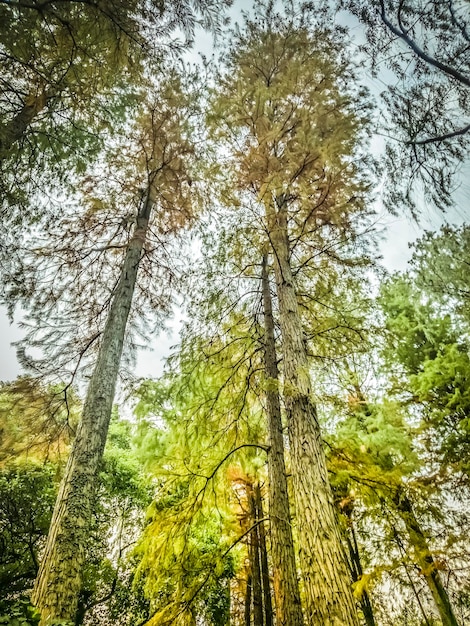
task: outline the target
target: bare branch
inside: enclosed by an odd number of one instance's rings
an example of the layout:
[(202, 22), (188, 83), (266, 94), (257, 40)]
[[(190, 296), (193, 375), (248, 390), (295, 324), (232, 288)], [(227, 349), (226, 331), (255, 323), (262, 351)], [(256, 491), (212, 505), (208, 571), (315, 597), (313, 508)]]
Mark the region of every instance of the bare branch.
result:
[(381, 8), (380, 13), (382, 20), (392, 33), (402, 40), (419, 58), (428, 64), (440, 70), (460, 83), (470, 88), (470, 79), (452, 67), (431, 56), (425, 51), (409, 36), (407, 31), (402, 27), (398, 28), (392, 24), (386, 14), (384, 0), (380, 0), (380, 4)]

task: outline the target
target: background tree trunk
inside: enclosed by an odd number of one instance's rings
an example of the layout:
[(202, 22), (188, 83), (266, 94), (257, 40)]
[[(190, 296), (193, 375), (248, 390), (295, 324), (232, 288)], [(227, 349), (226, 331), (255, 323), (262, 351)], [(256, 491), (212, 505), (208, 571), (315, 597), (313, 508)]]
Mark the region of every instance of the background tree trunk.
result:
[(89, 383), (80, 423), (60, 487), (54, 510), (45, 550), (31, 599), (41, 613), (40, 626), (45, 626), (52, 619), (74, 620), (81, 586), (81, 573), (84, 561), (97, 472), (104, 451), (115, 392), (127, 322), (132, 302), (138, 269), (147, 232), (152, 203), (149, 197), (139, 212), (135, 230), (129, 243), (104, 330), (95, 366)]
[(277, 626), (301, 626), (303, 622), (291, 521), (284, 453), (283, 429), (278, 386), (279, 382), (279, 375), (276, 352), (273, 315), (267, 263), (267, 254), (263, 257), (262, 274), (262, 282), (264, 325), (264, 354), (266, 381), (266, 406), (270, 449), (268, 455), (269, 493), (269, 510), (271, 537), (271, 551), (273, 567), (274, 593)]
[(272, 626), (273, 620), (271, 590), (266, 541), (266, 537), (264, 523), (259, 521), (264, 519), (262, 503), (261, 491), (259, 483), (256, 483), (254, 487), (254, 499), (256, 510), (256, 521), (260, 522), (257, 527), (258, 532), (261, 570), (261, 575), (263, 590), (264, 620), (266, 626)]
[[(350, 555), (350, 562), (353, 582), (359, 581), (363, 574), (363, 571), (360, 557), (359, 548), (357, 542), (352, 519), (348, 516), (347, 542)], [(366, 590), (364, 590), (360, 599), (361, 608), (363, 613), (365, 622), (367, 626), (376, 626), (371, 602), (368, 594)]]
[(455, 616), (446, 590), (443, 585), (437, 566), (429, 547), (428, 541), (414, 513), (412, 505), (409, 499), (401, 488), (397, 492), (395, 499), (398, 511), (406, 526), (415, 555), (416, 560), (427, 583), (442, 621), (442, 626), (459, 626)]
[[(263, 599), (260, 556), (260, 550), (258, 532), (258, 526), (254, 526), (250, 533), (250, 554), (252, 578), (253, 615), (253, 622), (254, 626), (264, 626), (263, 603)], [(256, 508), (252, 485), (247, 485), (249, 501), (250, 521), (252, 525), (256, 523)]]
[[(245, 596), (244, 615), (244, 620), (245, 626), (251, 626), (251, 611), (252, 589), (251, 562), (251, 557), (250, 560), (250, 567), (247, 573), (246, 592)], [(251, 553), (249, 547), (249, 551), (251, 555)]]

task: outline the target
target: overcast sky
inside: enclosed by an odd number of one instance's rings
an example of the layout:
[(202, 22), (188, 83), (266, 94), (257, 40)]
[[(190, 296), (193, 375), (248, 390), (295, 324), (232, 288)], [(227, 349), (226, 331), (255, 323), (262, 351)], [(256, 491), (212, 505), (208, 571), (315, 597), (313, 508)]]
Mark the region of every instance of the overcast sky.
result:
[[(457, 224), (470, 220), (470, 167), (466, 167), (462, 176), (460, 189), (456, 194), (456, 207), (445, 216), (441, 215), (434, 209), (423, 206), (421, 210), (421, 225), (417, 224), (407, 217), (393, 217), (383, 212), (379, 220), (379, 229), (384, 231), (386, 236), (380, 246), (384, 266), (391, 271), (404, 269), (411, 253), (408, 245), (421, 235), (424, 230), (436, 230), (446, 221)], [(170, 347), (177, 342), (179, 323), (177, 318), (168, 322), (169, 331), (162, 332), (151, 341), (148, 350), (139, 351), (135, 373), (139, 377), (156, 377), (162, 372), (162, 359), (169, 353)], [(10, 324), (4, 309), (0, 306), (0, 380), (6, 381), (16, 378), (21, 372), (16, 356), (16, 351), (12, 343), (22, 338), (22, 333), (17, 323)], [(207, 55), (211, 53), (212, 40), (208, 34), (201, 34), (197, 41), (197, 49)], [(252, 4), (250, 0), (238, 0), (232, 9), (232, 16), (236, 19), (242, 8), (248, 8)], [(383, 86), (369, 77), (365, 82), (377, 94)], [(361, 31), (359, 26), (351, 24), (356, 37), (361, 38)]]

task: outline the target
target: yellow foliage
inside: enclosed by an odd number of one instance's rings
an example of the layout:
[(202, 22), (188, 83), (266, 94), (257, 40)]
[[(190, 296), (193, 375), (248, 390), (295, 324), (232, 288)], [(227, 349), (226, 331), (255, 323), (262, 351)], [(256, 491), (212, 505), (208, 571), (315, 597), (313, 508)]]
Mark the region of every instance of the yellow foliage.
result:
[(361, 599), (365, 592), (367, 592), (369, 588), (369, 583), (372, 577), (372, 574), (362, 574), (359, 580), (353, 584), (353, 589), (354, 595), (357, 599)]

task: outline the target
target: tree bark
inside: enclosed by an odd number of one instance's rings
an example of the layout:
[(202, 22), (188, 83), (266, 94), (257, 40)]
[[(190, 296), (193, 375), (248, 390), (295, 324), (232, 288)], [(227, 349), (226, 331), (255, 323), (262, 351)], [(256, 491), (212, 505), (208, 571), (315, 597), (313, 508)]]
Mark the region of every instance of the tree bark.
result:
[(149, 196), (139, 211), (135, 230), (129, 243), (104, 330), (95, 366), (88, 387), (81, 420), (57, 498), (45, 550), (31, 599), (41, 613), (40, 626), (44, 626), (55, 619), (74, 620), (81, 586), (81, 573), (84, 561), (97, 472), (104, 451), (115, 392), (127, 322), (132, 302), (138, 270), (146, 237), (151, 210), (153, 204)]
[(46, 107), (48, 98), (44, 90), (38, 94), (30, 93), (26, 99), (22, 108), (6, 125), (0, 128), (0, 160), (6, 156), (16, 142), (21, 140), (26, 131), (40, 111)]
[(284, 453), (284, 443), (280, 401), (278, 388), (279, 378), (275, 341), (273, 314), (266, 255), (263, 257), (262, 276), (263, 309), (264, 317), (264, 353), (266, 384), (266, 404), (269, 440), (268, 466), (269, 482), (269, 510), (271, 537), (271, 553), (272, 557), (276, 622), (277, 626), (301, 626), (303, 622), (292, 529)]
[(251, 626), (251, 611), (252, 589), (251, 562), (251, 557), (250, 560), (250, 569), (247, 574), (246, 591), (245, 597), (244, 614), (244, 620), (245, 626)]
[[(353, 582), (359, 581), (363, 575), (363, 571), (357, 542), (352, 519), (348, 518), (349, 525), (347, 537), (347, 542), (350, 555), (350, 559), (352, 578)], [(367, 626), (376, 626), (371, 602), (368, 594), (366, 590), (364, 590), (361, 596), (360, 601), (361, 607), (364, 617)]]
[(261, 491), (259, 483), (256, 483), (254, 490), (254, 499), (256, 511), (256, 522), (260, 522), (257, 526), (259, 541), (260, 560), (261, 570), (261, 576), (263, 591), (264, 621), (266, 626), (272, 626), (273, 621), (272, 604), (269, 571), (264, 523), (259, 521), (264, 519), (262, 503)]
[(428, 541), (414, 513), (412, 504), (401, 487), (396, 494), (395, 501), (398, 511), (406, 526), (412, 546), (413, 546), (417, 565), (419, 566), (429, 588), (442, 622), (442, 626), (459, 626), (455, 616), (446, 590), (443, 585), (437, 566), (429, 547)]
[[(261, 575), (260, 550), (258, 531), (258, 524), (250, 531), (250, 556), (251, 562), (252, 584), (253, 610), (253, 626), (264, 626), (262, 582)], [(256, 508), (252, 485), (248, 485), (248, 492), (249, 500), (250, 520), (252, 524), (256, 524)]]
[(276, 199), (276, 206), (269, 209), (267, 217), (274, 256), (274, 269), (280, 313), (280, 321), (282, 337), (284, 385), (283, 394), (288, 422), (288, 429), (292, 460), (292, 473), (299, 532), (299, 554), (305, 590), (306, 623), (317, 626), (358, 626), (359, 622), (345, 555), (341, 542), (340, 533), (327, 473), (326, 462), (316, 410), (311, 398), (311, 385), (306, 348), (291, 265), (287, 221), (287, 198), (283, 194)]

